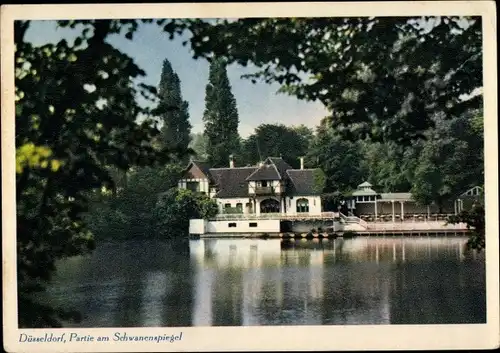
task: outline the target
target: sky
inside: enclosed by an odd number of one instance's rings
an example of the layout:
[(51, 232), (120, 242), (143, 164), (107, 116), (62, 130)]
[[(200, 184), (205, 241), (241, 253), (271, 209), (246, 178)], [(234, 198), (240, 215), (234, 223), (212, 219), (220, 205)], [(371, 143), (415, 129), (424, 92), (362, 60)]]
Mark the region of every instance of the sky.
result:
[[(134, 59), (135, 63), (146, 72), (145, 83), (158, 87), (160, 78), (163, 60), (168, 59), (171, 63), (181, 82), (181, 90), (184, 100), (188, 101), (192, 132), (197, 133), (203, 131), (203, 123), (202, 119), (205, 102), (205, 87), (208, 82), (209, 68), (208, 62), (203, 59), (193, 59), (188, 46), (182, 46), (183, 37), (177, 37), (171, 40), (164, 34), (159, 26), (152, 24), (140, 26), (131, 42), (122, 36), (116, 36), (110, 37), (109, 42)], [(301, 101), (294, 97), (276, 93), (280, 86), (276, 84), (268, 84), (261, 82), (254, 84), (246, 79), (242, 79), (240, 75), (251, 72), (247, 69), (235, 64), (228, 66), (228, 75), (237, 104), (240, 121), (239, 126), (239, 133), (244, 138), (251, 134), (258, 125), (266, 123), (282, 123), (286, 125), (298, 125), (303, 124), (314, 129), (328, 113), (320, 102), (309, 102)], [(36, 45), (55, 43), (64, 38), (70, 40), (72, 30), (57, 28), (55, 21), (33, 21), (26, 35), (25, 39)]]

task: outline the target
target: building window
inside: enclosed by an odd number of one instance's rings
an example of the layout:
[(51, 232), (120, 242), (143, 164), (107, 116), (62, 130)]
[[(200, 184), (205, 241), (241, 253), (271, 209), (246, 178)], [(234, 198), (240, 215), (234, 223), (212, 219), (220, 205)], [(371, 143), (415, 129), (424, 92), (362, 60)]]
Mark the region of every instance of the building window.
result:
[(224, 206), (225, 209), (230, 209), (231, 208), (231, 204), (230, 203), (226, 203)]
[(236, 209), (238, 213), (243, 213), (243, 207), (242, 203), (237, 203), (236, 205)]
[(234, 223), (228, 223), (228, 227), (232, 228), (230, 227), (236, 227), (236, 223), (232, 222)]
[(250, 224), (249, 222), (249, 227), (257, 227), (257, 223), (255, 222), (251, 222)]
[(198, 182), (188, 181), (186, 184), (186, 189), (192, 191), (192, 192), (196, 192), (200, 190), (200, 183)]
[(271, 199), (264, 199), (260, 204), (260, 212), (263, 213), (279, 213), (280, 211), (280, 204), (277, 200)]
[(303, 198), (297, 200), (296, 212), (299, 213), (308, 213), (309, 211), (309, 202), (307, 199), (303, 199)]
[(262, 181), (261, 184), (262, 187), (267, 187), (268, 185), (267, 181)]

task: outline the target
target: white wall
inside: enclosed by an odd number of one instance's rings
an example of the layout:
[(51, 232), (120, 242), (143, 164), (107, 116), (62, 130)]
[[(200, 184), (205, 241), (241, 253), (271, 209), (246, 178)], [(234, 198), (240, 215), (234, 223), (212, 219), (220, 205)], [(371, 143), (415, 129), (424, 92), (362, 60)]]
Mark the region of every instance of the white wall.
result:
[[(298, 199), (306, 198), (309, 202), (309, 215), (319, 215), (322, 211), (321, 200), (321, 196), (295, 196), (292, 198), (286, 197), (285, 201), (286, 205), (286, 213), (292, 215), (296, 214), (296, 203)], [(223, 213), (222, 212), (226, 203), (230, 203), (231, 207), (235, 207), (238, 203), (242, 204), (244, 213), (246, 213), (246, 203), (252, 203), (252, 200), (248, 198), (218, 198), (217, 201), (219, 208), (219, 212)], [(274, 199), (279, 202), (281, 197), (271, 196), (263, 196), (256, 199), (256, 208), (253, 213), (260, 214), (260, 201), (267, 199)]]
[(253, 194), (256, 187), (256, 182), (254, 181), (249, 181), (248, 184), (248, 192), (251, 196)]
[(206, 229), (206, 221), (202, 219), (190, 219), (189, 226), (189, 234), (204, 234)]
[(321, 203), (321, 196), (295, 196), (292, 198), (286, 196), (286, 206), (287, 214), (293, 214), (291, 215), (297, 214), (296, 209), (297, 211), (296, 205), (297, 207), (297, 200), (302, 199), (307, 199), (309, 202), (309, 214), (313, 215), (317, 215), (321, 214), (322, 210)]
[(208, 195), (210, 191), (209, 186), (209, 180), (207, 179), (205, 179), (201, 182), (200, 187), (200, 191), (204, 192)]
[(281, 184), (280, 181), (268, 181), (268, 185), (274, 188), (274, 191), (279, 194), (280, 193), (282, 192), (281, 188)]
[[(208, 233), (272, 233), (279, 233), (280, 229), (280, 220), (247, 220), (245, 221), (207, 221), (205, 232)], [(257, 223), (257, 227), (250, 227), (250, 223)], [(229, 227), (230, 222), (236, 224), (236, 227)]]
[(338, 230), (347, 231), (365, 231), (366, 229), (366, 228), (359, 224), (355, 223), (347, 223), (349, 224), (344, 224), (340, 226)]
[(229, 203), (232, 207), (236, 207), (237, 203), (242, 203), (243, 213), (247, 213), (246, 206), (247, 203), (251, 203), (253, 208), (253, 202), (248, 198), (217, 198), (217, 203), (219, 207), (219, 212), (222, 213), (224, 209), (225, 205)]

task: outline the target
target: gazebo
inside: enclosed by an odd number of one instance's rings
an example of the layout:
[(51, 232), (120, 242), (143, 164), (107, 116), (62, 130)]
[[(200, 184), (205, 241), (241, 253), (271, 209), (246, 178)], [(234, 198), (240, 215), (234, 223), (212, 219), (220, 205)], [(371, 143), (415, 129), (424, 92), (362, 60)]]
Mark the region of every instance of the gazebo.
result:
[(405, 213), (405, 203), (413, 212), (418, 211), (422, 213), (426, 211), (430, 216), (430, 208), (428, 205), (426, 210), (416, 204), (412, 197), (411, 193), (404, 192), (386, 193), (379, 193), (373, 190), (373, 185), (366, 181), (356, 187), (358, 188), (351, 195), (350, 201), (348, 205), (352, 213), (356, 208), (367, 213), (373, 213), (376, 221), (380, 214), (391, 214), (393, 223), (398, 218), (404, 221)]

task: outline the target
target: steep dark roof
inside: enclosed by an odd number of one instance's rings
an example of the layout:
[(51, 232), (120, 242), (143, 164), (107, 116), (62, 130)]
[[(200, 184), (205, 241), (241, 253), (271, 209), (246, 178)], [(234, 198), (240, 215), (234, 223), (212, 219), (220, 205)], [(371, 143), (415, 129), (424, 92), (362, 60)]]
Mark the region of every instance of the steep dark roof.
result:
[(269, 180), (281, 180), (287, 178), (286, 171), (292, 168), (289, 164), (284, 161), (281, 157), (268, 157), (262, 166), (257, 169), (246, 181)]
[(290, 179), (290, 195), (293, 196), (319, 195), (321, 193), (314, 190), (314, 173), (315, 169), (290, 169), (286, 171), (286, 172)]
[(210, 167), (208, 163), (203, 161), (192, 160), (191, 162), (195, 165), (208, 177), (210, 176)]
[(214, 168), (210, 168), (206, 162), (202, 161), (191, 161), (188, 168), (193, 164), (197, 166), (208, 177), (218, 190), (215, 196), (218, 198), (224, 198), (249, 197), (248, 190), (248, 181), (263, 180), (289, 180), (289, 194), (298, 196), (303, 195), (314, 195), (319, 194), (314, 192), (314, 169), (295, 170), (280, 157), (269, 157), (261, 167)]
[(248, 185), (246, 178), (258, 169), (255, 167), (242, 167), (240, 168), (212, 168), (209, 170), (212, 178), (217, 186), (218, 190), (216, 197), (219, 198), (248, 197), (249, 197), (248, 190)]
[(275, 165), (271, 163), (266, 163), (259, 167), (246, 179), (247, 181), (270, 180), (281, 180), (281, 177)]
[(293, 168), (280, 157), (269, 157), (268, 160), (272, 162), (276, 167), (278, 171), (282, 178), (287, 178), (286, 171)]

